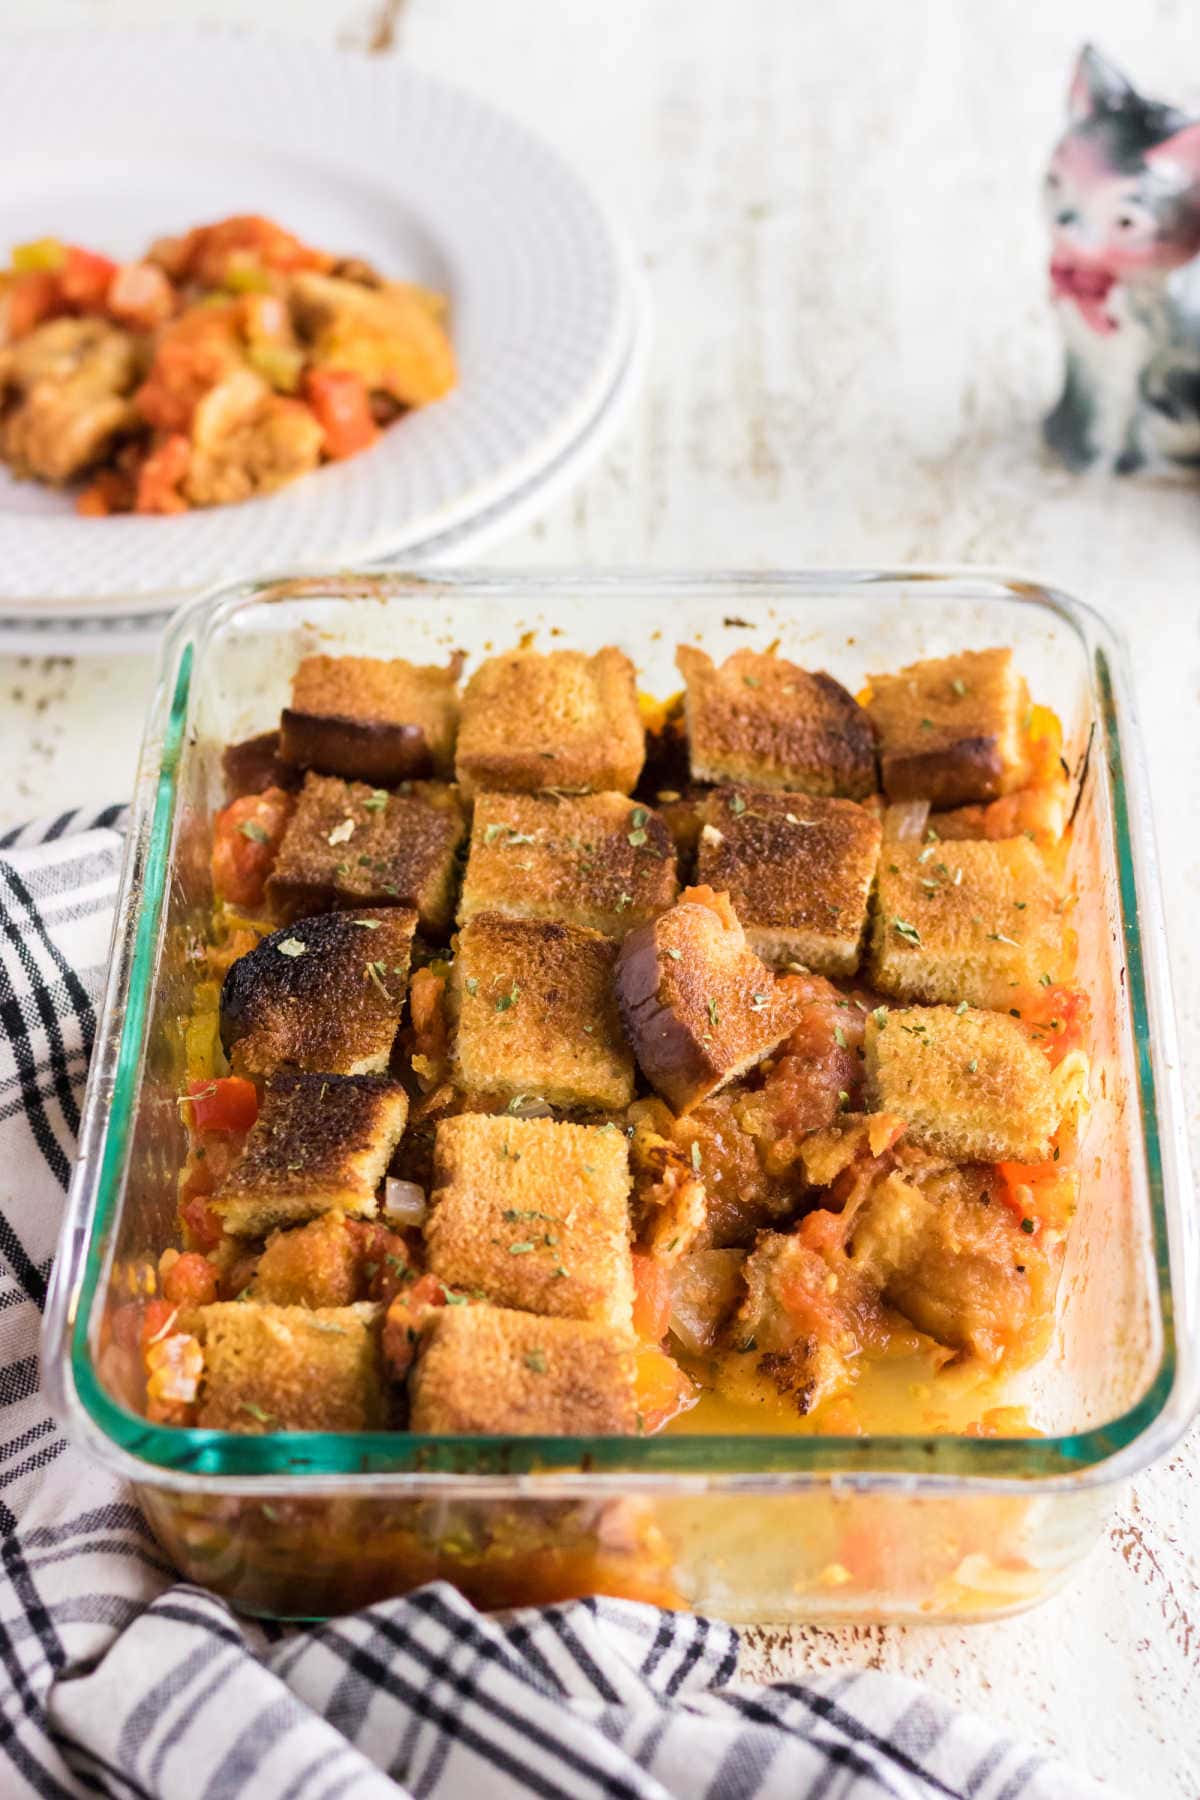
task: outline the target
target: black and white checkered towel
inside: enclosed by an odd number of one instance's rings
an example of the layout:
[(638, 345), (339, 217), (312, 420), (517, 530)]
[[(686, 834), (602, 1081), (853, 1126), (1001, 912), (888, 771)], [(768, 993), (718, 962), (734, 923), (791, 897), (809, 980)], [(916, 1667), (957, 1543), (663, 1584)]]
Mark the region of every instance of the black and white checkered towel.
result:
[(912, 1683), (873, 1672), (824, 1675), (763, 1688), (736, 1685), (737, 1635), (724, 1625), (605, 1599), (487, 1618), (443, 1584), (321, 1626), (285, 1629), (240, 1620), (221, 1601), (175, 1579), (127, 1492), (67, 1445), (38, 1393), (37, 1332), (73, 1148), (108, 943), (121, 843), (117, 808), (0, 836), (0, 1490), (0, 1796), (163, 1796), (170, 1800), (392, 1800), (405, 1794), (490, 1800), (519, 1795), (644, 1800), (700, 1796), (843, 1800), (972, 1796), (974, 1800), (1072, 1800), (1111, 1791), (953, 1709)]

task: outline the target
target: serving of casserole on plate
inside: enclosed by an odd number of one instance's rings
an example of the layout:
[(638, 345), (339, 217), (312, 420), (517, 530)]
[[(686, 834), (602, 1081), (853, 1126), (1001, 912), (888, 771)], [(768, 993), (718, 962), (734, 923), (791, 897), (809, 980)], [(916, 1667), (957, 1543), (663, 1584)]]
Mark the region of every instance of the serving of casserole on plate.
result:
[(999, 584), (629, 577), (610, 580), (307, 581), (246, 588), (196, 608), (169, 645), (122, 955), (120, 1027), (106, 1043), (111, 1115), (88, 1109), (78, 1254), (59, 1274), (61, 1399), (92, 1446), (134, 1474), (154, 1525), (180, 1563), (253, 1610), (320, 1614), (442, 1573), (493, 1604), (601, 1589), (752, 1616), (997, 1612), (1037, 1597), (1081, 1551), (1109, 1484), (1174, 1430), (1193, 1370), (1172, 1276), (1158, 1112), (1130, 1032), (1146, 994), (1128, 949), (1130, 850), (1105, 663), (1070, 604)]

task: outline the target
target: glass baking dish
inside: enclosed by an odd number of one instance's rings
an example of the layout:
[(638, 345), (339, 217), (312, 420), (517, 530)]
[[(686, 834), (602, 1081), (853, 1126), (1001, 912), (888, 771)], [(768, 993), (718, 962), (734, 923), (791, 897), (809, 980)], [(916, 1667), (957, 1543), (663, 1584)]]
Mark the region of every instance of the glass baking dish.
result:
[[(179, 615), (166, 638), (137, 781), (108, 985), (45, 1330), (45, 1380), (73, 1439), (133, 1483), (148, 1517), (179, 1569), (250, 1613), (322, 1617), (445, 1575), (486, 1606), (605, 1590), (752, 1621), (986, 1617), (1017, 1609), (1049, 1593), (1096, 1538), (1118, 1485), (1173, 1445), (1197, 1402), (1197, 1250), (1148, 794), (1121, 652), (1108, 628), (1084, 605), (1033, 584), (978, 575), (857, 572), (800, 574), (474, 573), (263, 580), (214, 593)], [(1082, 1191), (1061, 1286), (1055, 1343), (1041, 1365), (1006, 1385), (1003, 1397), (1029, 1406), (1041, 1437), (666, 1435), (645, 1439), (433, 1438), (393, 1433), (244, 1435), (153, 1426), (133, 1410), (107, 1326), (110, 1308), (153, 1286), (155, 1257), (174, 1234), (175, 1175), (184, 1149), (179, 1113), (181, 1033), (209, 911), (208, 824), (221, 799), (220, 747), (274, 724), (299, 656), (318, 649), (439, 661), (460, 645), (474, 658), (525, 637), (544, 647), (620, 645), (639, 666), (643, 688), (662, 697), (678, 689), (673, 647), (687, 637), (715, 653), (778, 641), (783, 654), (858, 687), (869, 672), (968, 647), (1012, 643), (1033, 696), (1058, 712), (1079, 791), (1070, 867), (1078, 892), (1079, 973), (1094, 1006), (1093, 1105), (1081, 1153)]]

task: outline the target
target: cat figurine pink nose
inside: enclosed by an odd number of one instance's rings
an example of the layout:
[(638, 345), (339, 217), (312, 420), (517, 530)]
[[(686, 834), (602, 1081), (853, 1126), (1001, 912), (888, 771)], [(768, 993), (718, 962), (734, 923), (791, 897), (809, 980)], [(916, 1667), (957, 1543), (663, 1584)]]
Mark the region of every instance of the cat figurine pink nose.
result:
[(1044, 182), (1044, 202), (1051, 234), (1050, 289), (1065, 343), (1066, 363), (1062, 396), (1043, 424), (1046, 441), (1068, 467), (1079, 470), (1098, 464), (1123, 474), (1153, 466), (1200, 464), (1200, 123), (1167, 104), (1146, 98), (1090, 45), (1078, 56), (1069, 93), (1069, 123), (1052, 154)]

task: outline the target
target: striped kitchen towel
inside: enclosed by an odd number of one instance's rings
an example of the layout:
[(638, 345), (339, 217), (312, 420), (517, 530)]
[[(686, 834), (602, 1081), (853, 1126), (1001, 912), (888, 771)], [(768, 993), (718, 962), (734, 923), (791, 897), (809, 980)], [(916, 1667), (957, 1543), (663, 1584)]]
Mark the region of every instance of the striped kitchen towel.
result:
[(223, 1602), (175, 1578), (127, 1491), (67, 1444), (39, 1394), (37, 1338), (105, 967), (121, 849), (121, 817), (115, 808), (94, 818), (73, 814), (0, 838), (0, 1477), (0, 1795), (158, 1797), (168, 1800), (395, 1800), (395, 1796), (665, 1800), (665, 1796), (925, 1800), (1078, 1800), (1110, 1791), (903, 1680), (875, 1672), (824, 1674), (761, 1688), (737, 1683), (738, 1636), (723, 1624), (605, 1599), (486, 1617), (442, 1583), (320, 1626), (282, 1628), (239, 1619)]

